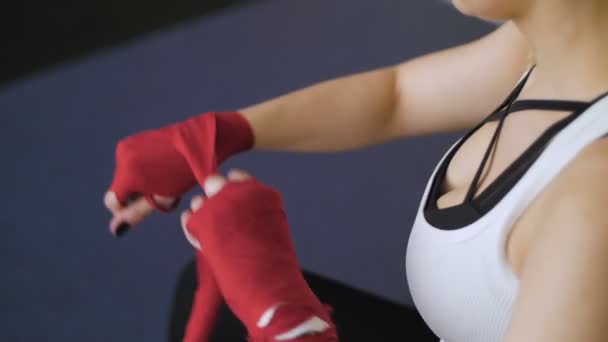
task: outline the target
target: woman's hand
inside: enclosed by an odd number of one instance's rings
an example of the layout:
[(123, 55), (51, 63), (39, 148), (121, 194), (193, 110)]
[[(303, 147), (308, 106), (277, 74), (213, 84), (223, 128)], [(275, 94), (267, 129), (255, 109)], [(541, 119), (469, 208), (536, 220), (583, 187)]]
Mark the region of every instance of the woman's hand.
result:
[(109, 230), (118, 235), (131, 226), (137, 225), (156, 208), (161, 211), (167, 211), (175, 207), (180, 197), (200, 181), (216, 171), (221, 163), (233, 155), (253, 147), (253, 133), (248, 121), (238, 112), (210, 112), (190, 118), (181, 122), (160, 129), (141, 132), (120, 141), (116, 149), (116, 167), (113, 182), (104, 199), (104, 204), (113, 214)]
[[(204, 185), (204, 189), (207, 196), (209, 198), (214, 196), (222, 190), (227, 183), (232, 182), (240, 182), (252, 178), (249, 174), (241, 170), (233, 169), (228, 173), (227, 177), (217, 176), (212, 176), (208, 178)], [(200, 251), (201, 250), (201, 246), (197, 238), (190, 234), (187, 228), (188, 221), (193, 212), (197, 211), (202, 207), (204, 200), (203, 196), (199, 195), (192, 198), (190, 204), (191, 210), (183, 211), (180, 218), (182, 228), (187, 239), (193, 247)]]
[(134, 226), (138, 224), (153, 211), (155, 207), (160, 210), (169, 210), (177, 203), (177, 199), (197, 183), (185, 159), (173, 145), (165, 129), (142, 132), (126, 138), (119, 142), (116, 149), (116, 167), (113, 182), (110, 188), (104, 196), (104, 205), (109, 209), (113, 216), (110, 222), (110, 229), (113, 234), (119, 235), (125, 231), (128, 226)]
[(182, 227), (189, 242), (205, 256), (227, 304), (247, 328), (252, 341), (285, 340), (300, 342), (307, 334), (316, 336), (306, 341), (338, 341), (328, 310), (312, 292), (302, 275), (291, 238), (282, 199), (277, 191), (239, 170), (233, 170), (225, 177), (214, 175), (208, 177), (202, 184), (207, 197), (197, 196), (191, 200), (191, 209), (181, 214)]

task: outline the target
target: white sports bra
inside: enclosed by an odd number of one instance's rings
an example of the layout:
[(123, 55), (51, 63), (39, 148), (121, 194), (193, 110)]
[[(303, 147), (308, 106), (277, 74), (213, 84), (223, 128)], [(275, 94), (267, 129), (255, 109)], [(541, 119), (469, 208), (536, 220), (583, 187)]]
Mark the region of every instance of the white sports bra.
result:
[[(445, 342), (500, 342), (505, 333), (510, 319), (512, 306), (517, 293), (518, 281), (510, 267), (506, 255), (506, 239), (513, 224), (534, 199), (581, 150), (594, 141), (608, 133), (608, 93), (590, 102), (539, 100), (526, 100), (514, 101), (529, 76), (531, 68), (500, 107), (477, 126), (455, 142), (441, 159), (432, 174), (425, 188), (408, 243), (406, 255), (406, 271), (409, 288), (415, 305), (423, 318), (435, 334)], [(436, 205), (439, 194), (439, 187), (452, 157), (465, 140), (480, 127), (487, 122), (497, 118), (501, 119), (488, 150), (489, 152), (499, 133), (503, 120), (510, 113), (531, 108), (536, 109), (567, 111), (572, 113), (552, 125), (493, 182), (477, 196), (473, 198), (480, 171), (487, 160), (487, 153), (463, 203), (458, 205), (440, 209)]]

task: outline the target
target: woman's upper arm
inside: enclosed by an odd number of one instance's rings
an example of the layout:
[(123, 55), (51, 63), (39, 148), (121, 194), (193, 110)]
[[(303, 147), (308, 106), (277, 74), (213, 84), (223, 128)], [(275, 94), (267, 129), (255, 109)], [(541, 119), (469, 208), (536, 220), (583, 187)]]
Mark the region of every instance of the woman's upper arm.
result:
[(542, 193), (539, 199), (544, 217), (536, 223), (534, 233), (530, 239), (519, 279), (517, 296), (513, 305), (512, 315), (504, 342), (548, 341), (557, 342), (584, 341), (589, 342), (608, 342), (608, 330), (605, 326), (608, 319), (608, 229), (608, 213), (605, 207), (608, 200), (608, 185), (603, 180), (608, 170), (608, 139), (601, 139), (584, 148), (559, 174)]
[(395, 115), (397, 134), (401, 136), (412, 136), (460, 130), (474, 126), (499, 105), (510, 92), (516, 83), (531, 63), (528, 45), (524, 37), (514, 24), (509, 22), (483, 37), (470, 43), (429, 54), (407, 61), (398, 66), (396, 79), (398, 96), (397, 111)]

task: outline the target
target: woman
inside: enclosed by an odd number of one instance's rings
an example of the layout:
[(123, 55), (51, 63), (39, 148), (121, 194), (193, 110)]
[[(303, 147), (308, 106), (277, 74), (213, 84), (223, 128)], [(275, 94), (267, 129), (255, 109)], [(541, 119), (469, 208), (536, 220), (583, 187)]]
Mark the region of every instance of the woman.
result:
[[(182, 218), (185, 233), (196, 248), (202, 248), (198, 263), (218, 280), (201, 290), (200, 298), (217, 298), (222, 294), (254, 338), (297, 341), (333, 341), (337, 338), (328, 313), (299, 277), (278, 195), (243, 172), (234, 172), (226, 178), (214, 174), (219, 163), (231, 155), (251, 148), (296, 151), (335, 151), (359, 148), (393, 139), (466, 129), (470, 130), (445, 155), (429, 179), (408, 245), (407, 272), (414, 302), (431, 329), (446, 342), (471, 341), (607, 341), (608, 333), (601, 325), (608, 317), (608, 274), (605, 267), (608, 257), (608, 215), (602, 205), (608, 197), (608, 187), (598, 180), (608, 171), (608, 140), (601, 138), (608, 133), (608, 3), (602, 0), (460, 0), (453, 3), (464, 14), (506, 23), (477, 41), (403, 62), (399, 65), (332, 80), (233, 113), (209, 113), (169, 127), (132, 136), (118, 145), (116, 178), (104, 201), (113, 214), (111, 230), (137, 224), (156, 207), (166, 211), (182, 193), (197, 183), (204, 186), (208, 199), (197, 197)], [(188, 330), (193, 339), (202, 339), (213, 314), (214, 300), (197, 300)], [(259, 238), (257, 229), (272, 226), (267, 238)], [(288, 282), (288, 290), (271, 287), (279, 280)], [(146, 199), (127, 200), (133, 193), (144, 194)], [(230, 227), (230, 239), (216, 225)], [(235, 258), (242, 251), (251, 258)], [(278, 260), (279, 268), (265, 267)], [(244, 276), (234, 270), (250, 269)], [(249, 296), (238, 293), (243, 285)], [(231, 252), (218, 247), (229, 244)], [(274, 248), (261, 248), (274, 241)]]

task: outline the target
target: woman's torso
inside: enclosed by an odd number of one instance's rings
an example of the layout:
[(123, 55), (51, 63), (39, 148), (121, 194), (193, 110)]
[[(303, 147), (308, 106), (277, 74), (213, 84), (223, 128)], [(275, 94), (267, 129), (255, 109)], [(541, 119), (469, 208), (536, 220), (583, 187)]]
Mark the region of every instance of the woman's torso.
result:
[[(551, 112), (535, 110), (529, 110), (510, 114), (506, 119), (494, 151), (485, 166), (475, 195), (476, 196), (484, 190), (510, 165), (550, 126), (567, 116), (569, 112)], [(441, 186), (441, 195), (437, 201), (437, 205), (440, 209), (456, 205), (462, 202), (480, 163), (483, 155), (499, 122), (493, 121), (485, 124), (469, 137), (459, 148), (454, 155), (448, 166), (445, 178)], [(540, 195), (524, 213), (511, 227), (511, 231), (506, 242), (507, 258), (515, 274), (519, 275), (520, 268), (528, 245), (528, 238), (533, 232), (536, 220), (543, 215), (534, 211), (542, 206), (537, 201), (543, 200)]]
[[(530, 109), (511, 113), (506, 116), (497, 141), (492, 149), (490, 157), (485, 163), (472, 198), (475, 198), (486, 189), (511, 165), (552, 125), (572, 114), (573, 110), (547, 110)], [(436, 206), (440, 209), (454, 206), (463, 202), (482, 160), (484, 153), (488, 147), (499, 123), (497, 117), (485, 123), (473, 132), (458, 148), (450, 160), (439, 190), (441, 195), (437, 197)], [(507, 259), (514, 273), (519, 275), (526, 251), (528, 250), (529, 238), (533, 233), (537, 220), (543, 217), (537, 212), (543, 199), (542, 195), (537, 197), (512, 226), (506, 242)], [(534, 93), (543, 93), (535, 88), (533, 68), (532, 66), (522, 78), (523, 86), (512, 102), (535, 98)]]
[[(576, 103), (556, 106), (562, 110), (532, 109), (507, 111), (499, 134), (494, 134), (502, 114), (498, 111), (470, 131), (450, 148), (437, 166), (425, 190), (408, 245), (407, 266), (408, 282), (415, 304), (431, 328), (448, 342), (469, 341), (498, 341), (507, 324), (517, 287), (517, 279), (531, 235), (546, 214), (542, 208), (542, 190), (582, 148), (608, 131), (608, 118), (604, 115), (608, 105), (608, 100), (602, 96), (597, 103)], [(473, 182), (485, 152), (488, 156), (477, 182)], [(517, 99), (527, 98), (529, 89), (518, 89)], [(513, 108), (532, 108), (539, 105), (527, 106), (514, 102), (512, 97)], [(490, 143), (496, 137), (494, 148), (489, 149)], [(469, 189), (472, 183), (477, 184), (477, 188)], [(463, 202), (468, 191), (468, 200)]]

